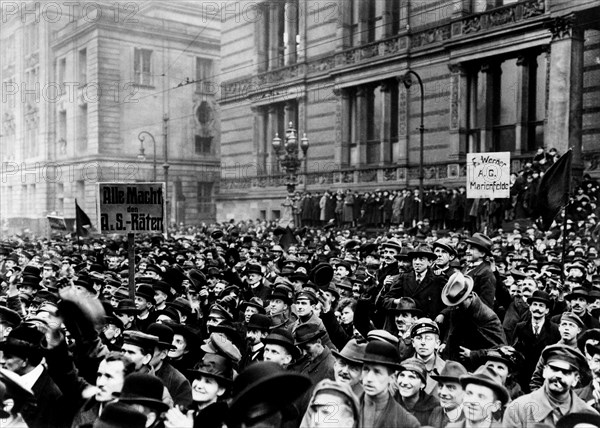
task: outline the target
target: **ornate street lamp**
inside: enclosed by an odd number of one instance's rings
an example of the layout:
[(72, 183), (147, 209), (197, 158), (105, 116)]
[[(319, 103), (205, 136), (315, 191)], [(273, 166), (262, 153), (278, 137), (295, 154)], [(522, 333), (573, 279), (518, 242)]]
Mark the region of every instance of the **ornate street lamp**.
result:
[[(297, 176), (298, 170), (304, 160), (305, 186), (306, 189), (307, 157), (307, 153), (309, 146), (309, 141), (305, 133), (300, 141), (300, 146), (298, 143), (297, 133), (291, 121), (286, 132), (285, 141), (282, 148), (282, 141), (277, 132), (272, 142), (272, 146), (276, 154), (280, 165), (287, 177), (286, 185), (288, 193), (293, 196), (297, 182)], [(299, 159), (299, 147), (303, 153), (303, 159)]]
[(421, 78), (415, 71), (409, 70), (400, 78), (407, 90), (410, 88), (413, 83), (412, 75), (416, 78), (418, 82), (420, 90), (420, 124), (419, 128), (420, 138), (420, 149), (419, 172), (419, 201), (418, 218), (421, 222), (423, 219), (423, 208), (424, 190), (423, 186), (424, 176), (424, 106), (424, 96), (423, 83)]
[(146, 136), (149, 136), (153, 144), (153, 182), (156, 182), (156, 164), (157, 166), (156, 157), (156, 144), (155, 139), (153, 135), (147, 131), (141, 131), (138, 135), (138, 139), (140, 142), (140, 152), (138, 155), (138, 159), (145, 160), (145, 151), (143, 143), (144, 143)]

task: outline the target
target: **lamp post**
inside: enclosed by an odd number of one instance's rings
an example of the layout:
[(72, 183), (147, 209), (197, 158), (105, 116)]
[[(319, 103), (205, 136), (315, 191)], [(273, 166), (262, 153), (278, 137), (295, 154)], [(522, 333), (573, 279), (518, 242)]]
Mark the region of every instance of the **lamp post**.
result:
[[(307, 153), (309, 146), (309, 141), (305, 133), (300, 141), (300, 146), (298, 143), (297, 133), (291, 121), (286, 132), (285, 141), (282, 148), (282, 141), (277, 132), (272, 142), (272, 146), (277, 156), (279, 163), (287, 176), (287, 180), (286, 184), (288, 193), (291, 197), (294, 193), (297, 182), (297, 173), (302, 161), (304, 161), (304, 172), (307, 173)], [(299, 158), (299, 147), (303, 153), (303, 159)], [(306, 174), (305, 176), (305, 189), (306, 187)]]
[(412, 75), (416, 78), (418, 82), (420, 90), (420, 124), (419, 128), (420, 138), (420, 147), (419, 170), (419, 200), (418, 217), (419, 221), (423, 221), (423, 207), (424, 191), (423, 187), (424, 175), (424, 112), (424, 96), (423, 83), (421, 77), (415, 71), (409, 70), (400, 78), (407, 90), (408, 90), (413, 83)]
[(157, 177), (156, 176), (156, 143), (155, 139), (153, 135), (147, 131), (141, 131), (138, 135), (138, 139), (140, 142), (140, 152), (138, 155), (138, 159), (145, 160), (145, 151), (143, 143), (144, 143), (146, 136), (149, 136), (153, 144), (153, 182), (156, 182)]

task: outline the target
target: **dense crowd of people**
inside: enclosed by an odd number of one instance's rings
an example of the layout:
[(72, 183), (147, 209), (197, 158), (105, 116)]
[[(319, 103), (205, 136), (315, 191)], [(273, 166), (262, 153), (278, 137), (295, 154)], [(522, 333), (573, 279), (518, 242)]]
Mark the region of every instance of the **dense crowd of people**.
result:
[[(303, 226), (292, 230), (263, 222), (245, 221), (179, 229), (165, 236), (137, 236), (134, 264), (130, 266), (126, 239), (96, 235), (76, 243), (66, 238), (38, 239), (17, 236), (2, 240), (0, 248), (0, 374), (1, 424), (8, 427), (297, 427), (553, 427), (600, 426), (600, 270), (594, 212), (580, 213), (585, 201), (596, 210), (595, 183), (585, 183), (574, 192), (575, 208), (567, 211), (566, 228), (541, 232), (534, 224), (484, 233), (452, 229), (392, 226), (373, 237), (359, 228)], [(130, 268), (135, 270), (135, 287), (128, 283)]]

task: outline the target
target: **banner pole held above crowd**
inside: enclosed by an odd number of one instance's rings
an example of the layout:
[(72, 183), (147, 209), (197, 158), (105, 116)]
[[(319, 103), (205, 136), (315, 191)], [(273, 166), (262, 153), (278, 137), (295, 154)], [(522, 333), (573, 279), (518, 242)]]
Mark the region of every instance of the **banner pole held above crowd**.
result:
[(129, 290), (130, 298), (135, 301), (135, 233), (128, 233), (128, 253), (129, 275)]

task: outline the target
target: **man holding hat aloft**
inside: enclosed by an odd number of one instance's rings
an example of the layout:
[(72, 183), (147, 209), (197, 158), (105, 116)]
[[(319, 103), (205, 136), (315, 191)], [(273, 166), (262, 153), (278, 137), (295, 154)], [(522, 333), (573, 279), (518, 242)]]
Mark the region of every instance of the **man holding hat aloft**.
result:
[(444, 279), (440, 276), (435, 275), (431, 268), (432, 263), (437, 257), (429, 246), (423, 245), (407, 254), (412, 264), (412, 271), (401, 275), (398, 281), (394, 282), (389, 291), (383, 297), (382, 302), (385, 308), (391, 308), (396, 306), (399, 302), (401, 297), (408, 297), (413, 299), (416, 303), (418, 308), (422, 310), (426, 316), (433, 319), (445, 308), (441, 300), (441, 293), (444, 283)]
[(412, 346), (415, 352), (413, 357), (423, 362), (426, 368), (427, 376), (427, 380), (424, 391), (427, 394), (437, 395), (437, 382), (429, 375), (440, 373), (446, 365), (446, 361), (441, 358), (437, 352), (441, 343), (439, 337), (440, 333), (438, 324), (428, 318), (419, 318), (411, 328), (410, 333), (412, 341)]
[(390, 391), (390, 386), (395, 380), (395, 372), (401, 368), (399, 355), (395, 346), (385, 341), (373, 340), (368, 343), (365, 349), (365, 353), (362, 359), (363, 364), (362, 373), (362, 384), (365, 392), (360, 398), (360, 419), (359, 426), (363, 427), (378, 428), (398, 427), (409, 428), (417, 428), (421, 426), (418, 420), (408, 412), (395, 400)]
[(445, 359), (460, 361), (468, 368), (472, 365), (470, 351), (489, 349), (493, 347), (506, 344), (504, 331), (497, 315), (492, 309), (483, 303), (477, 294), (473, 292), (474, 284), (472, 278), (465, 276), (460, 272), (456, 272), (449, 279), (442, 292), (442, 301), (452, 309), (448, 311), (449, 315), (448, 330), (445, 334), (442, 355)]
[(467, 244), (467, 260), (469, 263), (465, 273), (473, 279), (474, 285), (474, 290), (484, 304), (493, 310), (496, 291), (496, 279), (490, 264), (487, 260), (491, 255), (492, 240), (487, 236), (480, 233), (474, 233), (471, 237), (465, 240)]
[(585, 412), (593, 414), (598, 413), (574, 393), (573, 389), (579, 380), (580, 369), (588, 366), (585, 357), (579, 350), (563, 345), (558, 344), (547, 347), (542, 354), (544, 365), (543, 375), (544, 383), (542, 387), (511, 402), (507, 407), (504, 414), (503, 423), (504, 428), (519, 428), (539, 423), (555, 426), (558, 420), (565, 415), (576, 412)]
[(523, 355), (525, 360), (520, 369), (519, 382), (525, 392), (529, 392), (529, 382), (542, 352), (545, 347), (554, 344), (560, 340), (560, 335), (557, 325), (551, 322), (549, 317), (547, 318), (551, 308), (552, 302), (549, 294), (541, 290), (536, 290), (527, 300), (529, 307), (530, 317), (525, 321), (518, 323), (513, 334), (514, 340), (513, 345), (515, 349)]

